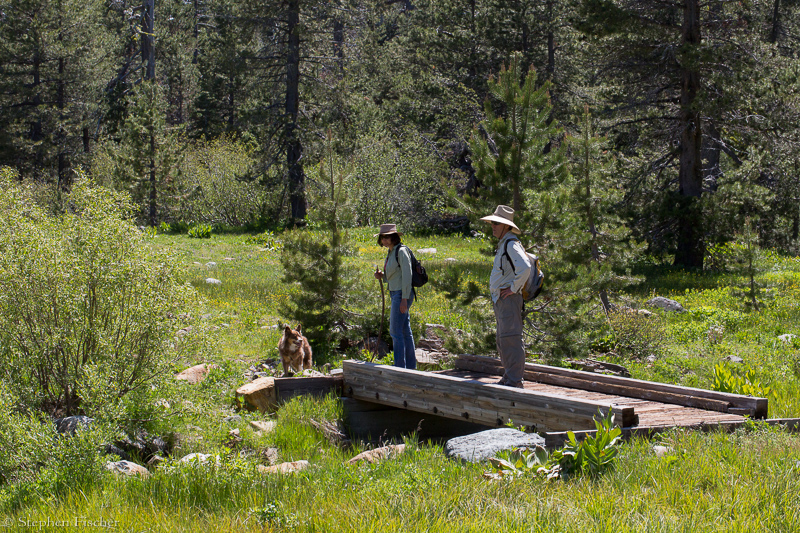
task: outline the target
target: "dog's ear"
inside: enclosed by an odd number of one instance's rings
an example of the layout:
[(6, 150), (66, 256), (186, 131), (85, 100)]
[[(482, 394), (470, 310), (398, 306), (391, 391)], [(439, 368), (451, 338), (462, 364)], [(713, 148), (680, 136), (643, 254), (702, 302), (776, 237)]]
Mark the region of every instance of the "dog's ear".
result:
[(301, 326), (302, 328), (301, 324), (298, 324), (296, 328), (297, 331), (300, 332), (301, 332)]
[(287, 324), (285, 327), (284, 333), (288, 335), (289, 334), (291, 333), (291, 329)]

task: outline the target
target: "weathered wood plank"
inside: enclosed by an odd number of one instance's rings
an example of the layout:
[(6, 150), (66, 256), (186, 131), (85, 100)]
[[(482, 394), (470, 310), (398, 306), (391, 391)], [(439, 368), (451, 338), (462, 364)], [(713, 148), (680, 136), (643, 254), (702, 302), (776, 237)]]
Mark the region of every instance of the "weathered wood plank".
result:
[[(550, 384), (632, 397), (723, 412), (728, 412), (731, 408), (736, 409), (736, 414), (747, 413), (758, 419), (767, 417), (768, 403), (767, 399), (673, 385), (592, 373), (530, 363), (525, 363), (525, 378)], [(499, 360), (492, 358), (467, 354), (458, 355), (455, 364), (456, 369), (498, 375), (502, 374), (502, 367)]]
[[(690, 426), (683, 426), (684, 429), (698, 430), (707, 432), (720, 430), (730, 432), (744, 425), (747, 421), (742, 418), (738, 420), (723, 420), (715, 422), (702, 421)], [(635, 437), (649, 438), (657, 434), (676, 428), (672, 425), (654, 425), (625, 428), (621, 428), (623, 438), (628, 439)], [(767, 424), (781, 426), (787, 431), (794, 433), (800, 432), (800, 419), (796, 418), (788, 419), (767, 419), (763, 421)], [(568, 432), (548, 432), (544, 434), (546, 447), (553, 448), (563, 446), (568, 437)], [(596, 430), (573, 431), (577, 440), (582, 440), (589, 436), (596, 436)]]
[(296, 396), (307, 395), (323, 396), (331, 392), (340, 395), (343, 389), (343, 374), (331, 375), (312, 377), (296, 377), (274, 378), (275, 386), (277, 390), (277, 399), (284, 402)]
[(599, 413), (605, 414), (611, 409), (618, 423), (624, 426), (635, 424), (635, 412), (632, 407), (613, 405), (608, 402), (589, 401), (483, 383), (471, 380), (438, 374), (427, 373), (356, 361), (344, 361), (344, 394), (352, 398), (493, 426), (504, 425), (510, 417), (514, 424), (533, 427), (542, 431), (561, 429), (588, 429), (594, 427), (593, 417)]

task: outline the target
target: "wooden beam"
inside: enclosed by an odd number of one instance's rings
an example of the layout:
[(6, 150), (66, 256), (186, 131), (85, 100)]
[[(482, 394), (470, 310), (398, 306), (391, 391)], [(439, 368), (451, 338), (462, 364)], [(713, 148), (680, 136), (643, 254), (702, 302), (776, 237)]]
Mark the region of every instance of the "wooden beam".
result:
[[(627, 440), (635, 437), (650, 438), (654, 435), (677, 428), (673, 425), (662, 425), (658, 426), (646, 426), (621, 428), (623, 438)], [(723, 421), (712, 423), (701, 423), (688, 426), (680, 426), (681, 429), (687, 429), (708, 432), (719, 430), (721, 431), (730, 432), (748, 423), (745, 419), (740, 421)], [(788, 419), (768, 419), (761, 422), (774, 426), (780, 426), (786, 431), (793, 433), (800, 433), (800, 419), (796, 418)], [(567, 441), (569, 431), (549, 432), (544, 434), (546, 448), (556, 448), (562, 446)], [(581, 441), (587, 437), (596, 435), (596, 430), (573, 431), (577, 441)]]
[(475, 433), (494, 428), (462, 420), (447, 418), (429, 413), (424, 413), (348, 398), (341, 398), (344, 414), (344, 421), (352, 438), (370, 441), (384, 441), (401, 438), (405, 435), (415, 434), (419, 440), (445, 441), (451, 438)]
[(491, 384), (485, 384), (472, 380), (357, 361), (344, 361), (344, 394), (352, 398), (495, 427), (502, 426), (509, 422), (540, 431), (551, 431), (594, 428), (594, 417), (599, 414), (604, 415), (610, 410), (614, 413), (616, 425), (627, 426), (637, 423), (634, 408), (587, 400), (567, 398), (552, 394), (541, 393)]
[[(721, 392), (606, 375), (530, 363), (525, 363), (525, 379), (538, 382), (590, 391), (614, 394), (636, 398), (741, 415), (748, 414), (755, 418), (766, 418), (768, 409), (768, 399)], [(458, 356), (455, 362), (455, 369), (502, 375), (502, 367), (500, 361), (494, 358), (465, 354)]]
[(305, 395), (324, 396), (331, 392), (335, 393), (337, 396), (341, 395), (343, 384), (343, 374), (312, 377), (296, 377), (274, 378), (275, 386), (277, 390), (277, 399), (283, 403), (296, 396)]

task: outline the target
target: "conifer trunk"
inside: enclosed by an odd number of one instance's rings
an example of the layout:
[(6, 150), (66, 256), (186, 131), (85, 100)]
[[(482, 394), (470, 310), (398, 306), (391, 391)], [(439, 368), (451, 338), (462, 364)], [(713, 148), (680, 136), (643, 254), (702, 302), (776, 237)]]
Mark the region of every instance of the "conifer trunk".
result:
[[(702, 268), (704, 252), (702, 213), (699, 199), (702, 194), (702, 162), (701, 157), (702, 135), (702, 126), (700, 113), (696, 106), (696, 98), (700, 83), (700, 75), (685, 58), (681, 66), (680, 155), (679, 178), (679, 203), (678, 242), (674, 263), (689, 268)], [(684, 46), (690, 49), (699, 46), (701, 42), (699, 0), (686, 0), (684, 6), (684, 20), (682, 30), (682, 41)]]
[(300, 9), (299, 0), (289, 0), (287, 9), (288, 23), (287, 80), (285, 109), (286, 115), (286, 139), (288, 180), (290, 195), (291, 221), (294, 223), (301, 222), (305, 219), (307, 208), (304, 186), (304, 172), (301, 160), (303, 148), (296, 131), (299, 108), (299, 75), (300, 53), (299, 20)]

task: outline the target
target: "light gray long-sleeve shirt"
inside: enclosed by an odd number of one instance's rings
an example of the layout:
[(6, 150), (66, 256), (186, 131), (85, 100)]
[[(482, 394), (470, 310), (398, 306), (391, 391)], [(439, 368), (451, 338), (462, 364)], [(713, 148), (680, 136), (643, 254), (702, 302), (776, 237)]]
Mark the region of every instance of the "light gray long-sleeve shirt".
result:
[[(412, 287), (411, 282), (412, 278), (411, 263), (410, 255), (407, 248), (399, 244), (388, 251), (384, 270), (389, 292), (390, 291), (402, 290), (402, 299), (410, 299), (412, 292)], [(395, 260), (395, 247), (400, 246), (397, 256), (400, 261)]]
[[(515, 293), (519, 293), (530, 275), (531, 265), (523, 246), (517, 237), (510, 231), (499, 240), (490, 280), (490, 292), (493, 302), (497, 302), (500, 297), (501, 289), (508, 287)], [(508, 246), (508, 257), (505, 253), (506, 241), (511, 241)], [(513, 262), (513, 268), (508, 260), (509, 256)]]

